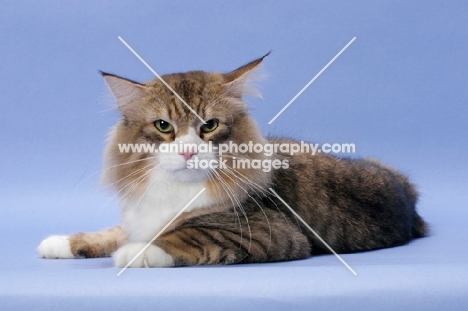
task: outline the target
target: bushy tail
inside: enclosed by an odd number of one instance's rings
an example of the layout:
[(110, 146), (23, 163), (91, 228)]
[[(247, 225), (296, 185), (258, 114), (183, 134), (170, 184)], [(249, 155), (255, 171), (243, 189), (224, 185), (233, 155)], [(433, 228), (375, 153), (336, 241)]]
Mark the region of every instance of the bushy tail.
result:
[(418, 215), (416, 211), (414, 213), (414, 217), (413, 236), (414, 238), (418, 238), (423, 237), (428, 235), (429, 231), (429, 227), (427, 223)]

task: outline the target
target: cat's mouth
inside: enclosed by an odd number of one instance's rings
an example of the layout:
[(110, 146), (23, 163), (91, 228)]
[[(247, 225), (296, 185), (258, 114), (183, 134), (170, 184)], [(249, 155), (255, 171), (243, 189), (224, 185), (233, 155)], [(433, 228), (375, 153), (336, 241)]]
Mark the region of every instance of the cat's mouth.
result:
[(205, 171), (199, 169), (195, 170), (193, 169), (184, 168), (170, 172), (171, 177), (175, 180), (182, 182), (204, 182), (208, 180), (208, 177)]
[(170, 178), (182, 182), (198, 182), (205, 181), (209, 179), (209, 173), (207, 172), (210, 168), (200, 167), (194, 164), (197, 162), (200, 163), (200, 161), (195, 161), (191, 159), (187, 160), (174, 162), (166, 163), (160, 167), (166, 171), (166, 175)]

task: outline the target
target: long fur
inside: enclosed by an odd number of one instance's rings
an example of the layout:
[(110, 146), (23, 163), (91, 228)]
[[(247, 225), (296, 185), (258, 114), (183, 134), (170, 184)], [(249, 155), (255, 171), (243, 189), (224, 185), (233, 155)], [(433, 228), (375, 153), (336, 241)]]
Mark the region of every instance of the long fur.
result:
[[(231, 142), (236, 144), (299, 143), (292, 140), (263, 136), (248, 112), (248, 108), (242, 98), (245, 94), (258, 95), (248, 84), (263, 57), (226, 74), (197, 71), (167, 75), (162, 77), (190, 106), (202, 118), (217, 125), (213, 131), (203, 130), (204, 126), (196, 115), (157, 79), (142, 84), (113, 75), (102, 73), (116, 100), (123, 117), (112, 129), (105, 152), (104, 180), (116, 190), (122, 206), (122, 222), (120, 226), (97, 233), (81, 233), (68, 237), (52, 237), (43, 241), (39, 249), (41, 256), (48, 258), (65, 257), (100, 257), (113, 255), (116, 266), (125, 267), (177, 212), (202, 189), (207, 189), (151, 246), (132, 263), (132, 267), (156, 267), (279, 261), (308, 258), (312, 253), (327, 251), (320, 241), (297, 221), (287, 208), (267, 189), (272, 187), (337, 252), (354, 252), (402, 245), (414, 238), (426, 236), (428, 226), (416, 212), (417, 192), (407, 177), (392, 168), (372, 159), (343, 159), (320, 153), (313, 155), (302, 153), (292, 155), (280, 152), (269, 155), (252, 152), (230, 152), (220, 155), (218, 150), (187, 155), (182, 153), (122, 153), (118, 144), (152, 144), (156, 147), (193, 143), (199, 146), (210, 144), (217, 146)], [(235, 167), (238, 159), (254, 161), (279, 161), (287, 166), (271, 170)], [(220, 156), (225, 160), (226, 167), (189, 169), (187, 159), (214, 160)], [(165, 132), (157, 128), (158, 120), (163, 120), (170, 130)]]

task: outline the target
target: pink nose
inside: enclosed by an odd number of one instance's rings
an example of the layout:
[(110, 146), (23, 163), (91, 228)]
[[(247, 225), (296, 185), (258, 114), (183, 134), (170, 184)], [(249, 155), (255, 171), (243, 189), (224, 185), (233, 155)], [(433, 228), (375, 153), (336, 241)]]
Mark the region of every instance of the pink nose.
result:
[(184, 158), (186, 161), (190, 159), (191, 159), (192, 156), (198, 154), (194, 152), (183, 152), (181, 153), (180, 153)]

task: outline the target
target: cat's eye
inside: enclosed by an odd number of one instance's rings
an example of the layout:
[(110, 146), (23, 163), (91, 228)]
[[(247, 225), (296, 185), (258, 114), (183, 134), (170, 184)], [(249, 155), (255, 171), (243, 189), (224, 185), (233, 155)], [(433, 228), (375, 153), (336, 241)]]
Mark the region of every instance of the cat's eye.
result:
[(165, 133), (169, 133), (173, 131), (174, 130), (173, 126), (169, 123), (163, 120), (156, 120), (154, 123), (155, 126), (160, 132)]
[(200, 127), (202, 128), (200, 128), (203, 133), (206, 133), (214, 131), (218, 126), (219, 122), (218, 119), (212, 119), (207, 121), (205, 121), (207, 122)]

